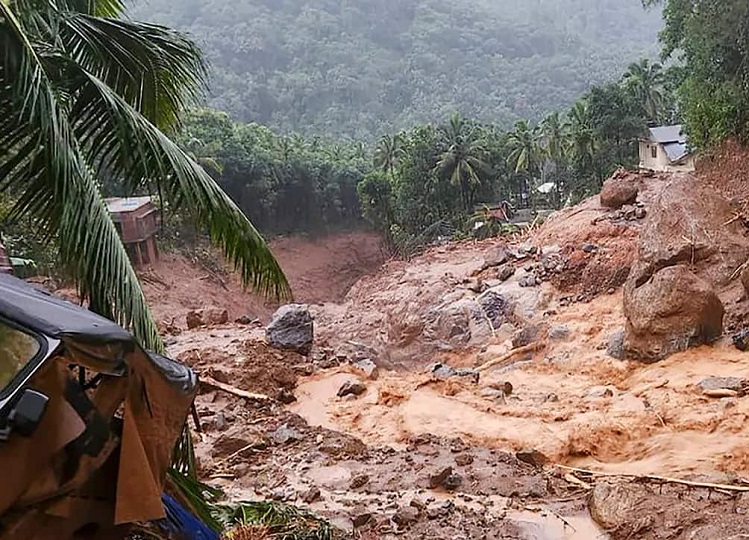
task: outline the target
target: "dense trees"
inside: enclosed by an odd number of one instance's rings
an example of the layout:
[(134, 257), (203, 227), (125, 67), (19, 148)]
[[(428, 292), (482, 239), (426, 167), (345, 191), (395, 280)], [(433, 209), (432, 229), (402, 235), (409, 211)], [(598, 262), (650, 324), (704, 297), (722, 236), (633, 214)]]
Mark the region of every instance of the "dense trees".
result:
[(659, 13), (644, 11), (636, 0), (355, 0), (345, 2), (325, 0), (137, 0), (130, 11), (139, 19), (153, 20), (188, 31), (204, 48), (212, 69), (210, 106), (230, 112), (238, 121), (265, 124), (283, 133), (295, 131), (308, 135), (323, 134), (372, 141), (381, 133), (391, 133), (427, 122), (440, 122), (457, 110), (467, 117), (509, 128), (521, 117), (536, 123), (549, 113), (567, 107), (592, 86), (618, 77), (633, 59), (657, 54), (656, 36), (661, 24)]
[(645, 5), (664, 5), (665, 28), (661, 35), (663, 46), (663, 56), (676, 61), (677, 69), (673, 74), (691, 143), (698, 147), (705, 147), (719, 142), (728, 136), (737, 136), (745, 141), (749, 136), (749, 40), (749, 3), (743, 0), (644, 0)]

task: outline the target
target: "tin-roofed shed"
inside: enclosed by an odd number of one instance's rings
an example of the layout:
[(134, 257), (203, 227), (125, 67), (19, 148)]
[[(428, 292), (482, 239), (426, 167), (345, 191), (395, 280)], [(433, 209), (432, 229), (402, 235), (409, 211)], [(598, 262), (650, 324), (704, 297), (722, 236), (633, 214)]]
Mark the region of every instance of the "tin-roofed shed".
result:
[(671, 172), (690, 172), (695, 170), (694, 157), (689, 147), (686, 135), (683, 131), (682, 125), (673, 125), (671, 126), (662, 126), (649, 128), (648, 137), (640, 139), (640, 169)]
[(156, 234), (159, 228), (160, 222), (158, 210), (149, 197), (133, 197), (129, 198), (112, 198), (106, 199), (106, 204), (131, 259), (137, 265), (144, 265), (158, 261), (158, 252), (156, 242)]

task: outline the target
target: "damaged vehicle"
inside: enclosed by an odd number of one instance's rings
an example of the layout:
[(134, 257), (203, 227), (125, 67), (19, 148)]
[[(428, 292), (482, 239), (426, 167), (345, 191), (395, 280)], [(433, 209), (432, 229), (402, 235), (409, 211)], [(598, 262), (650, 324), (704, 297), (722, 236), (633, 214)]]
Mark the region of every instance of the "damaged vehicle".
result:
[(197, 378), (191, 369), (163, 356), (145, 351), (124, 328), (83, 308), (55, 297), (15, 277), (0, 273), (0, 480), (0, 540), (22, 539), (29, 540), (107, 539), (124, 537), (130, 524), (164, 518), (162, 496), (174, 446), (184, 426), (197, 390)]

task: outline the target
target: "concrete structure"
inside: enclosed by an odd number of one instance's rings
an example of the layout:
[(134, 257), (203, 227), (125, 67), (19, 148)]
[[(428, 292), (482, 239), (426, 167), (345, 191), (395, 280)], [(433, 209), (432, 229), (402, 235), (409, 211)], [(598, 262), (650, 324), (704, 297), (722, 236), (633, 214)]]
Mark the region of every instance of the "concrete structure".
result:
[(4, 246), (0, 242), (0, 272), (7, 273), (12, 273), (13, 269), (10, 260), (7, 255), (5, 251)]
[(106, 199), (106, 204), (129, 255), (134, 264), (140, 266), (158, 261), (158, 252), (156, 242), (156, 234), (160, 225), (160, 216), (158, 210), (151, 201), (150, 197), (134, 197), (132, 198), (114, 198)]
[(682, 125), (674, 125), (649, 128), (649, 137), (640, 140), (639, 146), (640, 164), (641, 169), (663, 172), (690, 172), (695, 170), (694, 157), (688, 147), (686, 135), (682, 132)]

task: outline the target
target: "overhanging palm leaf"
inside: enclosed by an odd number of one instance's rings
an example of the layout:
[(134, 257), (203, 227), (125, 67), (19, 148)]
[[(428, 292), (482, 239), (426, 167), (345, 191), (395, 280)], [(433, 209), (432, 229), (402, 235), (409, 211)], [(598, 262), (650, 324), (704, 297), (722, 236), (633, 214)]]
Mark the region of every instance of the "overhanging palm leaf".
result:
[(120, 179), (131, 192), (155, 188), (172, 202), (187, 204), (236, 266), (246, 284), (269, 296), (288, 297), (288, 284), (266, 244), (248, 220), (212, 179), (156, 127), (174, 127), (180, 111), (202, 79), (199, 69), (191, 74), (189, 70), (201, 65), (197, 51), (174, 34), (157, 27), (95, 19), (92, 15), (116, 13), (119, 5), (115, 0), (105, 2), (49, 0), (44, 6), (13, 0), (0, 2), (0, 190), (12, 189), (21, 196), (14, 214), (35, 216), (47, 237), (57, 232), (62, 254), (94, 309), (131, 328), (144, 345), (158, 350), (162, 347), (137, 279), (104, 204), (96, 178), (101, 172)]

